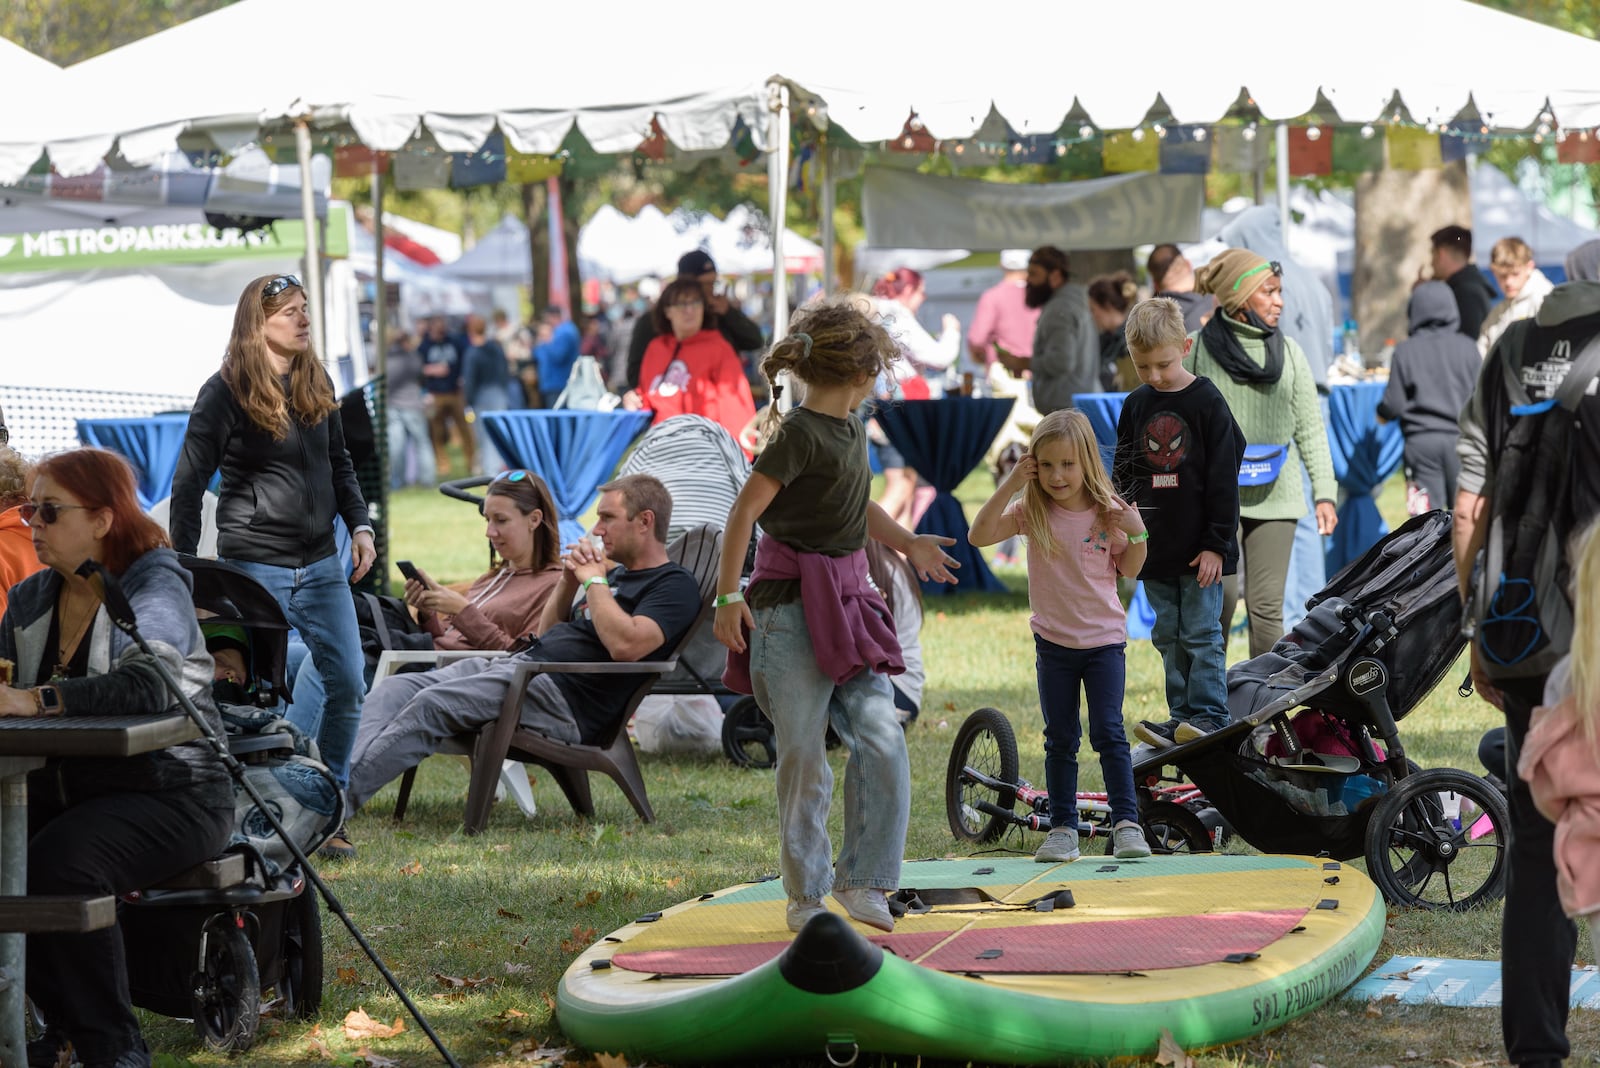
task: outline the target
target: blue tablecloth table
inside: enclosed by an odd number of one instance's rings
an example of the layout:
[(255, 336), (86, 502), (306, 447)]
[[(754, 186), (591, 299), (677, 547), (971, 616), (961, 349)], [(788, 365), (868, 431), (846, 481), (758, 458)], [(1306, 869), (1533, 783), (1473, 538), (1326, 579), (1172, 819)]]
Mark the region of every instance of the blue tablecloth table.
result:
[(933, 533), (956, 538), (956, 543), (945, 551), (960, 564), (956, 584), (923, 583), (924, 594), (979, 591), (1005, 592), (1006, 586), (989, 570), (980, 552), (966, 541), (969, 525), (954, 491), (982, 459), (1009, 416), (1014, 398), (974, 398), (955, 395), (932, 400), (903, 401), (880, 408), (875, 416), (884, 433), (905, 458), (907, 463), (933, 486), (937, 494), (917, 526), (917, 533)]
[(1387, 384), (1376, 380), (1334, 387), (1330, 390), (1328, 428), (1333, 467), (1343, 498), (1338, 507), (1338, 523), (1326, 549), (1327, 572), (1330, 577), (1361, 555), (1389, 532), (1372, 494), (1402, 464), (1403, 440), (1398, 423), (1379, 424), (1375, 413)]
[(481, 413), (487, 434), (507, 463), (539, 474), (549, 487), (561, 517), (560, 530), (564, 545), (577, 541), (585, 532), (580, 519), (596, 498), (598, 487), (610, 478), (630, 444), (647, 428), (654, 414), (647, 411), (595, 411), (560, 409), (535, 409)]
[(170, 495), (172, 482), (181, 451), (189, 417), (187, 413), (134, 418), (81, 419), (76, 422), (79, 440), (85, 445), (104, 447), (127, 458), (135, 470), (140, 507), (147, 511), (157, 502)]

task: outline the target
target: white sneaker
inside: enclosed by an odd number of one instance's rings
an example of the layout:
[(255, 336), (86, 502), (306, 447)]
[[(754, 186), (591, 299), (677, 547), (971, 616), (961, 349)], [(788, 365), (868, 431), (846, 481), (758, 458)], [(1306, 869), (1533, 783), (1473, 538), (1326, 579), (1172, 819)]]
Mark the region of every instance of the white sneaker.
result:
[(791, 932), (798, 933), (811, 918), (827, 911), (820, 901), (814, 898), (805, 899), (788, 899), (786, 910), (787, 927)]
[(864, 924), (885, 931), (893, 931), (896, 922), (889, 909), (884, 891), (870, 887), (835, 889), (832, 895), (852, 918)]
[(1063, 863), (1077, 860), (1080, 856), (1077, 830), (1069, 828), (1057, 828), (1050, 831), (1035, 854), (1035, 861), (1042, 863)]
[(1141, 826), (1134, 821), (1123, 820), (1113, 827), (1113, 848), (1115, 859), (1138, 859), (1150, 857), (1152, 852)]

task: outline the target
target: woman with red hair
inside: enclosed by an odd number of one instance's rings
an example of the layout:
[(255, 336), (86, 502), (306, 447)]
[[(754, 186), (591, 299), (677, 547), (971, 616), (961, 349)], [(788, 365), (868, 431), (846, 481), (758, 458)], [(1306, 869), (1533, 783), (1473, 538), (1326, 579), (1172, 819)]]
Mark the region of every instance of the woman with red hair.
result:
[[(154, 660), (159, 660), (220, 736), (223, 729), (209, 693), (213, 669), (192, 604), (192, 583), (161, 529), (138, 506), (133, 472), (125, 460), (107, 450), (84, 448), (47, 457), (38, 465), (30, 499), (20, 509), (45, 568), (14, 587), (0, 625), (0, 657), (12, 672), (9, 686), (0, 685), (0, 717), (138, 715), (178, 709)], [(222, 851), (233, 827), (233, 792), (220, 758), (199, 740), (125, 758), (55, 757), (29, 775), (28, 895), (101, 896), (124, 894), (162, 881)], [(69, 1042), (85, 1068), (146, 1068), (152, 1063), (127, 997), (126, 961), (119, 927), (80, 934), (32, 934), (27, 938), (26, 992), (46, 1021), (46, 1032), (27, 1048), (27, 1063), (57, 1063)], [(92, 587), (76, 572), (89, 559), (118, 577), (154, 659), (111, 622)]]

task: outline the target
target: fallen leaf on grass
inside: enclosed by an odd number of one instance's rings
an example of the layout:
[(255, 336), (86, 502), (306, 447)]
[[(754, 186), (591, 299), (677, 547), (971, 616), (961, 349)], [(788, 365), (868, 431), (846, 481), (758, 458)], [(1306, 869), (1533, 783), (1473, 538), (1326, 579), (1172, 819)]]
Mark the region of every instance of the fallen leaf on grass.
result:
[(1383, 1015), (1383, 1011), (1378, 1005), (1377, 1001), (1371, 1001), (1365, 1006), (1364, 1015), (1369, 1018), (1381, 1018)]
[[(527, 1014), (513, 1008), (508, 1008), (495, 1016), (478, 1020), (478, 1025), (487, 1029), (498, 1031), (505, 1031), (512, 1027), (517, 1026), (519, 1021), (527, 1018)], [(532, 1044), (537, 1045), (537, 1040)]]
[(504, 971), (509, 975), (524, 974), (533, 971), (532, 966), (528, 964), (512, 962), (505, 962), (503, 965)]
[(343, 985), (355, 985), (359, 983), (358, 971), (354, 968), (340, 967), (336, 969), (336, 982)]
[(343, 1022), (343, 1027), (346, 1038), (352, 1041), (393, 1037), (405, 1031), (404, 1020), (397, 1016), (393, 1025), (385, 1025), (366, 1014), (363, 1008), (359, 1007), (347, 1014)]
[(1169, 1030), (1163, 1029), (1160, 1036), (1157, 1055), (1155, 1059), (1157, 1064), (1177, 1068), (1194, 1068), (1195, 1063), (1192, 1057), (1177, 1043)]
[(356, 1056), (365, 1062), (367, 1068), (399, 1068), (399, 1062), (380, 1055), (363, 1046), (357, 1050)]
[(1413, 974), (1425, 966), (1419, 963), (1401, 971), (1393, 973), (1382, 973), (1378, 978), (1391, 979), (1409, 979)]
[(575, 953), (579, 952), (588, 946), (598, 934), (597, 928), (585, 927), (581, 924), (573, 926), (571, 938), (562, 940), (560, 947), (564, 953)]
[(608, 1053), (598, 1053), (594, 1061), (596, 1068), (630, 1068), (629, 1063), (625, 1057)]
[(313, 1057), (323, 1060), (332, 1061), (335, 1057), (327, 1044), (321, 1038), (309, 1038), (307, 1044), (308, 1050)]
[(404, 875), (413, 876), (421, 874), (424, 870), (420, 861), (413, 860), (410, 864), (400, 867), (399, 872)]
[(589, 892), (574, 904), (574, 908), (580, 908), (591, 907), (600, 901), (602, 895), (600, 891), (595, 890)]
[(480, 986), (491, 984), (497, 981), (492, 977), (455, 977), (435, 972), (434, 977), (441, 985), (453, 989), (474, 989)]
[(500, 917), (519, 921), (523, 919), (522, 915), (503, 908), (497, 908), (496, 915)]

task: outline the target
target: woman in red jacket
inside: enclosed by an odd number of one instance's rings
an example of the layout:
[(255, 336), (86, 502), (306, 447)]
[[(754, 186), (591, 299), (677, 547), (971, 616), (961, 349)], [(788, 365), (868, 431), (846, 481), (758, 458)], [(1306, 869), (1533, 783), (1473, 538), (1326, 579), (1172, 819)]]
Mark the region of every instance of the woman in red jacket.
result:
[(704, 416), (724, 426), (736, 440), (755, 414), (753, 396), (740, 359), (716, 327), (715, 315), (707, 308), (701, 287), (695, 279), (678, 279), (666, 286), (652, 311), (658, 333), (646, 349), (641, 365), (640, 388), (624, 395), (623, 405), (631, 410), (649, 409), (655, 413), (655, 424), (677, 415), (692, 414)]

